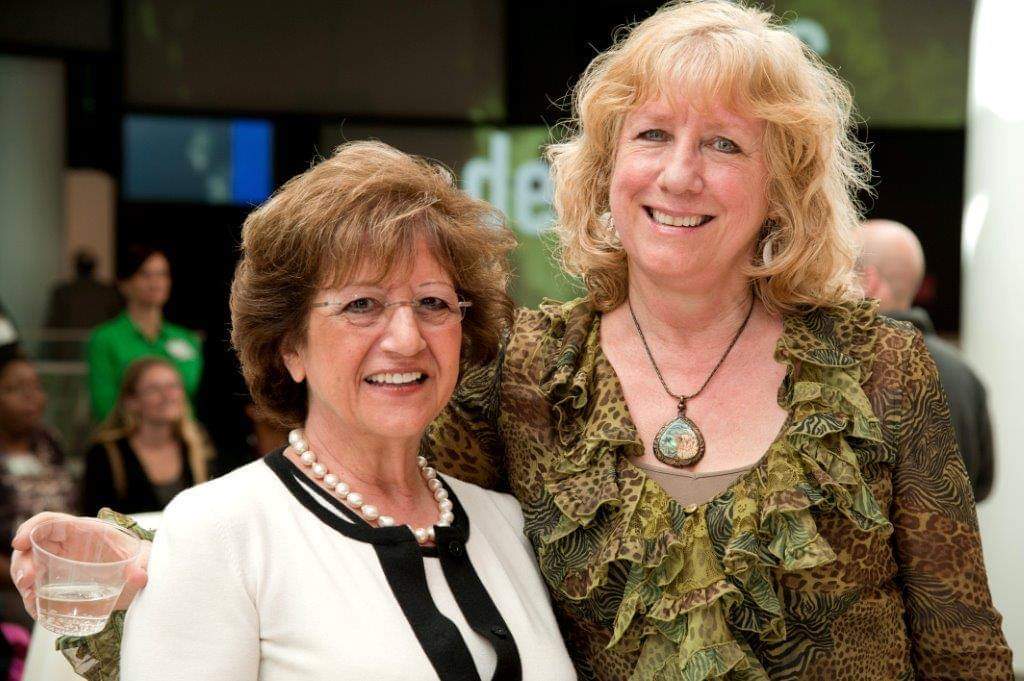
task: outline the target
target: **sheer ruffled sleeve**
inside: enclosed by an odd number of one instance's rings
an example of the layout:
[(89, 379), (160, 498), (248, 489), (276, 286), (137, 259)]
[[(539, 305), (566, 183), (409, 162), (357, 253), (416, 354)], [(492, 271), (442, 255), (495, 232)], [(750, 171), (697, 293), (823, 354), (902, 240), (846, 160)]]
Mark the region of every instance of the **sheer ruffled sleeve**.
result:
[(892, 518), (913, 657), (918, 679), (1012, 679), (1011, 654), (1001, 630), (1001, 617), (992, 606), (971, 489), (957, 446), (945, 394), (940, 384), (936, 368), (918, 332), (906, 350), (902, 367), (903, 417), (900, 424), (898, 458), (894, 472), (894, 498)]
[[(71, 665), (76, 674), (90, 681), (120, 681), (120, 653), (125, 611), (116, 611), (111, 616), (105, 628), (100, 632), (91, 636), (64, 636), (57, 639), (56, 647), (65, 657)], [(121, 526), (144, 541), (153, 541), (154, 532), (143, 527), (130, 517), (105, 508), (99, 511), (98, 517)]]

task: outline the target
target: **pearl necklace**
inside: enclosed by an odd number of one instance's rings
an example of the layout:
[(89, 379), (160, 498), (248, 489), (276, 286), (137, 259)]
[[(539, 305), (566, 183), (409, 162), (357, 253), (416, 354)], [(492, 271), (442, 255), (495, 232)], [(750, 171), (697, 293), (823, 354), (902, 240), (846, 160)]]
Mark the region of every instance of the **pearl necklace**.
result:
[[(367, 522), (374, 523), (379, 527), (390, 527), (396, 525), (393, 517), (382, 514), (376, 506), (364, 503), (363, 497), (360, 493), (353, 491), (349, 485), (327, 469), (310, 449), (301, 429), (295, 429), (290, 432), (288, 437), (291, 447), (297, 452), (303, 465), (310, 468), (313, 476), (333, 494), (362, 515)], [(454, 523), (453, 505), (435, 471), (423, 456), (417, 456), (417, 463), (421, 474), (438, 505), (439, 519), (435, 526), (446, 527)], [(435, 540), (435, 527), (418, 528), (408, 525), (419, 544)]]

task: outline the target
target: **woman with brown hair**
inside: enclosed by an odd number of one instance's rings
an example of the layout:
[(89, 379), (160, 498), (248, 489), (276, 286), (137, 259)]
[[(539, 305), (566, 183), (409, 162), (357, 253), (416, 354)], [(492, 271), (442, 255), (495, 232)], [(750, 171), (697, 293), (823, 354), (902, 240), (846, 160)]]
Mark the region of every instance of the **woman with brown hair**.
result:
[(93, 446), (85, 454), (85, 471), (81, 494), (83, 509), (87, 514), (94, 514), (104, 507), (120, 509), (132, 513), (161, 511), (178, 492), (208, 480), (215, 454), (203, 427), (192, 418), (180, 373), (169, 361), (159, 357), (143, 357), (132, 362), (125, 371), (115, 405), (96, 433)]
[(165, 510), (149, 561), (149, 580), (126, 617), (121, 613), (97, 639), (66, 640), (68, 657), (90, 678), (159, 681), (325, 681), (342, 678), (570, 681), (575, 677), (514, 499), (437, 473), (420, 453), (425, 429), (448, 403), (461, 372), (493, 361), (511, 314), (506, 257), (514, 242), (491, 207), (460, 192), (446, 170), (378, 143), (353, 143), (287, 183), (246, 219), (231, 295), (232, 337), (253, 400), (263, 414), (292, 429), (288, 445), (213, 481), (182, 492)]

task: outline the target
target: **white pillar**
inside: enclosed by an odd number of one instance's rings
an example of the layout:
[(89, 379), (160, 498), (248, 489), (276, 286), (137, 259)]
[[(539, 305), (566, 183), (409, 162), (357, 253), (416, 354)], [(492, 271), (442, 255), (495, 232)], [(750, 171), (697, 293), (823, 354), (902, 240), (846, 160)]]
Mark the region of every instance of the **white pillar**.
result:
[(973, 26), (968, 109), (966, 195), (963, 230), (962, 336), (965, 353), (988, 387), (990, 408), (995, 430), (996, 473), (992, 495), (978, 509), (986, 562), (995, 605), (1004, 616), (1004, 630), (1014, 655), (1017, 673), (1024, 671), (1024, 590), (1021, 586), (1021, 572), (1024, 567), (1024, 522), (1021, 501), (1024, 490), (1024, 252), (1024, 79), (1024, 53), (1018, 30), (1024, 23), (1024, 3), (1019, 0), (976, 0)]
[(65, 147), (64, 67), (60, 61), (0, 55), (0, 298), (25, 335), (31, 337), (43, 322), (49, 289), (58, 276), (61, 268)]

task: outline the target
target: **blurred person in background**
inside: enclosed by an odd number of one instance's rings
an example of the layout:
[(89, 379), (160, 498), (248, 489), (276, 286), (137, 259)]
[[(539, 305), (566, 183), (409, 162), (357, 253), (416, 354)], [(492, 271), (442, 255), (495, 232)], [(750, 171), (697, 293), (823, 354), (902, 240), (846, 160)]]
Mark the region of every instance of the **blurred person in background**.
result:
[(46, 317), (46, 327), (53, 328), (90, 329), (116, 316), (122, 308), (122, 300), (117, 290), (113, 285), (95, 279), (96, 255), (85, 249), (77, 251), (74, 257), (75, 276), (72, 280), (60, 283), (52, 289)]
[(215, 453), (204, 430), (192, 417), (181, 376), (173, 364), (160, 357), (146, 357), (133, 361), (124, 373), (121, 389), (113, 408), (99, 427), (92, 446), (85, 455), (85, 469), (81, 497), (84, 512), (91, 515), (105, 507), (116, 508), (131, 513), (161, 511), (178, 492), (208, 480)]
[(858, 273), (866, 297), (878, 299), (880, 312), (897, 320), (909, 322), (923, 333), (926, 346), (936, 363), (941, 381), (948, 398), (952, 422), (976, 502), (980, 502), (988, 496), (992, 488), (994, 473), (993, 435), (987, 404), (985, 387), (954, 346), (938, 336), (930, 317), (924, 309), (913, 305), (926, 271), (924, 254), (920, 243), (913, 231), (901, 223), (889, 220), (870, 220), (864, 222), (861, 235), (862, 251), (858, 261)]
[(166, 321), (163, 316), (163, 309), (169, 298), (171, 290), (171, 266), (164, 253), (149, 247), (137, 245), (130, 248), (119, 261), (119, 288), (126, 301), (125, 311), (113, 319), (97, 327), (90, 336), (87, 352), (90, 394), (94, 419), (101, 422), (113, 408), (124, 371), (133, 360), (146, 356), (157, 356), (168, 360), (179, 372), (189, 398), (194, 400), (201, 378), (203, 363), (201, 342), (195, 332)]
[[(4, 549), (0, 553), (0, 567), (6, 568), (10, 557), (10, 542), (21, 522), (42, 511), (72, 511), (77, 508), (75, 484), (64, 466), (64, 454), (56, 438), (42, 422), (47, 400), (39, 376), (32, 364), (16, 345), (0, 346), (0, 531)], [(3, 593), (2, 608), (3, 619), (23, 621), (21, 600), (10, 581), (9, 570), (5, 569), (0, 581)]]
[(63, 282), (55, 286), (50, 295), (45, 324), (48, 329), (70, 330), (72, 335), (52, 338), (45, 346), (47, 356), (60, 360), (82, 360), (84, 356), (82, 340), (91, 329), (117, 315), (123, 306), (123, 301), (115, 286), (99, 281), (94, 277), (96, 258), (90, 251), (83, 249), (75, 253), (74, 262), (75, 276), (72, 280)]

